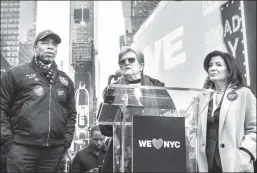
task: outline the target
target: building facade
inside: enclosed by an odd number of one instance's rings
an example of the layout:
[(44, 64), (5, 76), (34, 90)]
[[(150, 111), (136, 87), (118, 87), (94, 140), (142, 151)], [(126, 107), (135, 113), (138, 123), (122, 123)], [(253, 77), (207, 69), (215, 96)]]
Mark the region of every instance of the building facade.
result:
[(32, 58), (34, 54), (33, 45), (29, 43), (23, 43), (19, 42), (19, 64), (26, 63), (30, 61), (31, 61)]
[(35, 38), (36, 34), (36, 23), (37, 5), (37, 1), (1, 1), (1, 52), (8, 62), (12, 67), (22, 63), (27, 62), (31, 59), (31, 52), (33, 52), (33, 42)]
[(2, 54), (1, 55), (1, 68), (0, 66), (1, 75), (9, 69), (11, 68), (11, 67)]
[(123, 15), (125, 22), (125, 32), (124, 39), (125, 45), (131, 45), (133, 42), (133, 38), (134, 34), (138, 31), (141, 25), (145, 20), (151, 13), (156, 6), (157, 6), (160, 1), (141, 1), (135, 0), (137, 1), (122, 1), (122, 5)]
[(11, 66), (15, 66), (19, 64), (18, 53), (19, 55), (19, 40), (20, 12), (20, 2), (18, 1), (2, 1), (1, 4), (1, 53), (6, 59)]
[(74, 71), (74, 80), (76, 93), (77, 105), (78, 112), (76, 129), (73, 149), (77, 151), (81, 149), (79, 147), (82, 139), (88, 139), (88, 129), (95, 124), (96, 109), (95, 78), (95, 63), (94, 28), (94, 1), (70, 1), (70, 56), (69, 60), (71, 65), (72, 70), (69, 71)]
[(35, 39), (36, 34), (36, 30), (37, 29), (33, 28), (29, 30), (28, 29), (27, 36), (27, 43), (29, 44), (33, 44), (33, 43)]
[(120, 44), (120, 49), (124, 46), (125, 46), (124, 34), (123, 36), (122, 34), (119, 38), (120, 43), (119, 46)]

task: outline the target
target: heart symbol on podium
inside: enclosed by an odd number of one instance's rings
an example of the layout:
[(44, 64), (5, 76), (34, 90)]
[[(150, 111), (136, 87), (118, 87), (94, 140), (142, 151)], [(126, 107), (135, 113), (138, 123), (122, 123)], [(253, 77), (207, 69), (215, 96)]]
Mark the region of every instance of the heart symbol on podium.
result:
[(157, 140), (155, 137), (152, 141), (153, 146), (157, 149), (160, 149), (162, 147), (163, 143), (163, 139), (161, 139), (161, 138)]

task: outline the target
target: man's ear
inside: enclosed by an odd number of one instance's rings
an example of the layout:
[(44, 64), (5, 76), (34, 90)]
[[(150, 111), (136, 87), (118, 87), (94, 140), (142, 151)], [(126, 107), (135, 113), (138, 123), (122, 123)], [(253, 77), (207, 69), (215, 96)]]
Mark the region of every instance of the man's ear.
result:
[(144, 69), (144, 63), (141, 63), (140, 66), (140, 71), (142, 72)]
[(33, 45), (33, 48), (34, 52), (38, 52), (36, 50), (38, 46), (37, 45)]

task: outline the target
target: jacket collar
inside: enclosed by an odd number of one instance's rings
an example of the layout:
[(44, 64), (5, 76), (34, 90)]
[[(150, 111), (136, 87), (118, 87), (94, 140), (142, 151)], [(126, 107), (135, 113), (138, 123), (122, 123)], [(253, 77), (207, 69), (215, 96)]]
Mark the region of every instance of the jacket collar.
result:
[[(237, 88), (235, 85), (231, 84), (229, 84), (224, 94), (224, 97), (221, 105), (219, 121), (219, 135), (220, 135), (226, 118), (228, 110), (232, 102), (229, 99), (228, 101), (227, 95), (231, 92), (236, 90)], [(204, 96), (202, 100), (199, 101), (201, 101), (200, 106), (201, 104), (199, 115), (200, 113), (202, 128), (202, 133), (204, 137), (203, 139), (206, 140), (206, 131), (208, 107), (209, 103), (212, 98), (212, 93), (206, 90), (205, 93), (203, 93)], [(209, 89), (211, 90), (209, 91), (215, 91), (213, 90)]]
[[(42, 70), (40, 68), (35, 61), (35, 57), (33, 57), (31, 61), (31, 63), (32, 67), (37, 68), (40, 70)], [(58, 67), (55, 61), (53, 61), (50, 67), (56, 69), (57, 71)]]
[[(44, 75), (41, 69), (36, 63), (34, 59), (34, 56), (29, 64), (31, 67), (43, 76), (44, 76)], [(55, 69), (55, 73), (54, 78), (53, 80), (57, 80), (56, 79), (59, 74), (58, 66), (57, 65), (55, 61), (53, 61), (51, 65), (53, 69), (54, 68)]]
[[(141, 85), (149, 86), (153, 86), (154, 85), (150, 82), (149, 78), (142, 74), (141, 77)], [(123, 76), (118, 82), (117, 80), (117, 84), (120, 84), (129, 85), (129, 83)]]
[(37, 65), (35, 61), (34, 62), (34, 57), (33, 57), (30, 63), (33, 68), (39, 70), (41, 70)]

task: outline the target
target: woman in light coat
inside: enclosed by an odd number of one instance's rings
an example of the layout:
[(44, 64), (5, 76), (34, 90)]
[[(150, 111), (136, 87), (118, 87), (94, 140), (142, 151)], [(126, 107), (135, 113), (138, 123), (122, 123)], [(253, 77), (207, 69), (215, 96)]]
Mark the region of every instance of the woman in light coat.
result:
[(256, 98), (248, 88), (243, 85), (243, 78), (236, 65), (235, 58), (230, 54), (218, 51), (213, 51), (207, 55), (204, 61), (204, 68), (208, 75), (207, 79), (204, 86), (205, 89), (213, 89), (214, 92), (204, 92), (199, 97), (200, 104), (199, 102), (198, 131), (198, 154), (197, 159), (199, 172), (253, 172), (253, 161), (256, 160)]

